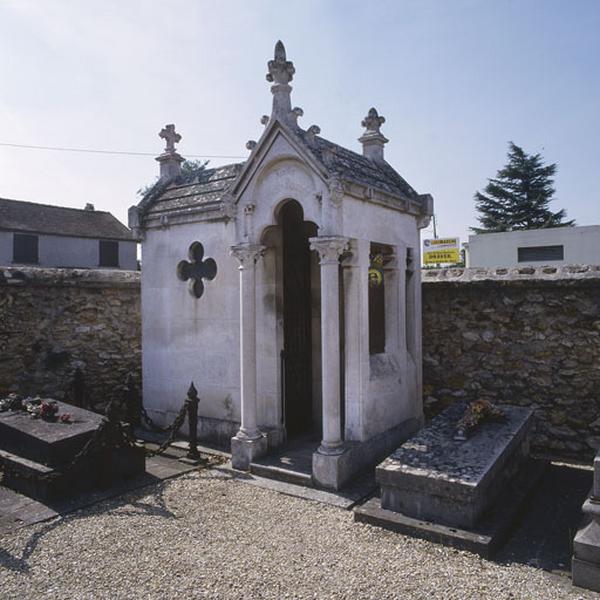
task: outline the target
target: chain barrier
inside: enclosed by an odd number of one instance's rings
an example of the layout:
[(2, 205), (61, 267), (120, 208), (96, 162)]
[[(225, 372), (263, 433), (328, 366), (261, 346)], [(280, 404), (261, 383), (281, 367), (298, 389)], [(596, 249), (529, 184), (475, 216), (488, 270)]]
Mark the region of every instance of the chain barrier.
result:
[(160, 446), (155, 450), (146, 450), (146, 455), (149, 457), (164, 453), (174, 440), (179, 430), (183, 424), (188, 410), (189, 399), (186, 399), (172, 424), (168, 427), (161, 429), (164, 432), (169, 434), (166, 440), (160, 444)]
[(141, 416), (144, 421), (149, 428), (155, 431), (164, 433), (169, 432), (172, 426), (162, 427), (158, 425), (151, 419), (146, 410), (142, 405), (141, 408)]

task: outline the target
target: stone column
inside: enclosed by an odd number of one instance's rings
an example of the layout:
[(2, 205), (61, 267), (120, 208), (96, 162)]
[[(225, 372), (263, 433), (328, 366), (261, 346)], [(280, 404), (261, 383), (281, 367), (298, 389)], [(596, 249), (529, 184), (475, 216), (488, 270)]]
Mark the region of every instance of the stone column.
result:
[(235, 469), (248, 470), (252, 460), (266, 453), (267, 445), (266, 437), (259, 431), (257, 424), (256, 344), (256, 297), (255, 276), (256, 262), (266, 248), (256, 244), (241, 244), (231, 248), (231, 252), (240, 262), (239, 270), (240, 274), (240, 347), (241, 401), (241, 426), (236, 436), (232, 438), (232, 464)]
[(349, 247), (349, 240), (343, 237), (335, 236), (310, 238), (311, 248), (319, 253), (321, 269), (321, 321), (322, 343), (322, 374), (323, 438), (317, 453), (324, 455), (339, 455), (344, 451), (341, 433), (340, 362), (339, 261), (341, 254)]
[(365, 424), (365, 413), (367, 406), (370, 367), (369, 362), (369, 311), (368, 280), (370, 245), (369, 240), (352, 240), (351, 245), (352, 256), (344, 260), (342, 264), (343, 269), (345, 301), (345, 401), (346, 405), (345, 422), (345, 440), (350, 441), (362, 441), (366, 439)]

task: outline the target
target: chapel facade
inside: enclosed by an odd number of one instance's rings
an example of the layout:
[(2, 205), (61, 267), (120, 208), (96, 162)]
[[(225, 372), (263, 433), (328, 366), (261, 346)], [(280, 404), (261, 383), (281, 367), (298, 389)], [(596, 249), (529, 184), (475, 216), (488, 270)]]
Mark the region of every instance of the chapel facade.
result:
[(183, 176), (175, 144), (181, 139), (171, 124), (160, 133), (168, 144), (159, 158), (161, 179), (129, 214), (129, 226), (137, 233), (142, 245), (142, 325), (144, 406), (154, 420), (171, 422), (192, 379), (200, 396), (198, 436), (231, 447), (233, 467), (248, 471), (256, 458), (282, 449), (291, 438), (313, 443), (312, 476), (316, 486), (338, 490), (357, 472), (387, 455), (422, 425), (421, 324), (419, 229), (427, 225), (434, 207), (431, 195), (417, 193), (385, 160), (381, 116), (372, 108), (363, 121), (362, 155), (323, 139), (316, 124), (304, 130), (297, 122), (304, 112), (291, 106), (291, 83), (295, 70), (279, 41), (267, 75), (273, 97), (271, 114), (260, 119), (265, 128), (259, 140), (247, 143), (248, 160)]

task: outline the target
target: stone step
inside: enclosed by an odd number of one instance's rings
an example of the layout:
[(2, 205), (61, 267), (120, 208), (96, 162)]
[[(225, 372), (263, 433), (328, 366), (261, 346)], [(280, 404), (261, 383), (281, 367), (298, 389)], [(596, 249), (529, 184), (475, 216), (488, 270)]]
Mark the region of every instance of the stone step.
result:
[[(145, 469), (145, 454), (142, 447), (114, 449), (108, 452), (87, 456), (74, 466), (67, 465), (64, 472), (21, 456), (0, 449), (0, 461), (4, 467), (2, 485), (42, 502), (48, 502), (96, 487), (104, 488), (111, 485), (115, 478), (128, 477), (143, 473)], [(59, 476), (52, 478), (48, 478), (53, 472)]]
[(265, 464), (251, 463), (250, 468), (251, 473), (257, 476), (308, 487), (313, 487), (313, 483), (311, 474), (293, 470), (287, 469), (277, 466)]
[(44, 477), (56, 472), (55, 470), (47, 466), (0, 449), (0, 462), (3, 464), (4, 470), (2, 485), (31, 497), (43, 500), (51, 500), (56, 494), (56, 481)]

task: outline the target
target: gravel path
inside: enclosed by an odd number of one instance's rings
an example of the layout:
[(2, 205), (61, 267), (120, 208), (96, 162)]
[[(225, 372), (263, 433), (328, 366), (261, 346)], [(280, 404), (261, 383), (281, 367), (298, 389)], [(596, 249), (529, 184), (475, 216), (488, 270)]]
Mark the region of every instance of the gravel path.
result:
[(572, 589), (569, 579), (526, 566), (497, 564), (468, 554), (353, 522), (351, 512), (283, 495), (208, 472), (196, 472), (49, 522), (17, 531), (0, 540), (0, 599), (27, 599), (215, 598), (424, 599), (552, 599), (600, 598), (597, 594)]

